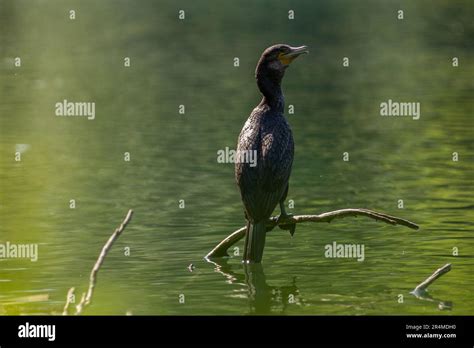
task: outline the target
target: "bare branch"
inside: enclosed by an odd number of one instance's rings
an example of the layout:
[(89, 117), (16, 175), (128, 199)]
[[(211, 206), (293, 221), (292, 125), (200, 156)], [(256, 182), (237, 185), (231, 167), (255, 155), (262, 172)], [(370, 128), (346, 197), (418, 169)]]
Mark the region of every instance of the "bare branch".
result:
[(246, 227), (242, 227), (234, 232), (228, 236), (223, 240), (213, 249), (205, 256), (206, 259), (210, 259), (212, 258), (219, 257), (228, 256), (227, 250), (233, 245), (243, 238), (245, 235), (246, 231)]
[(130, 209), (127, 214), (125, 218), (119, 227), (115, 230), (106, 243), (103, 247), (101, 252), (91, 272), (90, 276), (89, 287), (87, 293), (82, 295), (81, 301), (76, 307), (76, 316), (82, 313), (83, 309), (91, 303), (94, 291), (97, 281), (97, 275), (109, 251), (113, 244), (118, 238), (121, 234), (131, 219), (134, 211)]
[[(267, 232), (273, 230), (276, 226), (301, 223), (306, 222), (330, 222), (334, 219), (350, 216), (364, 216), (393, 225), (402, 225), (413, 229), (417, 229), (420, 227), (414, 223), (404, 219), (366, 209), (348, 208), (324, 213), (317, 215), (304, 215), (290, 216), (282, 220), (278, 220), (278, 217), (272, 217), (268, 220), (267, 227)], [(227, 250), (245, 236), (246, 227), (242, 227), (231, 234), (223, 240), (204, 257), (207, 259), (218, 257), (228, 256)]]
[(442, 267), (438, 269), (430, 276), (417, 286), (413, 291), (414, 294), (418, 294), (424, 291), (426, 291), (427, 287), (433, 283), (436, 280), (451, 270), (451, 264), (447, 264)]
[(85, 303), (86, 293), (82, 293), (81, 300), (77, 306), (76, 307), (76, 311), (75, 315), (80, 315), (85, 307)]
[(70, 288), (67, 294), (67, 297), (65, 306), (63, 310), (63, 315), (68, 315), (69, 312), (68, 312), (70, 304), (72, 303), (72, 299), (74, 298), (75, 288), (73, 287), (71, 288)]

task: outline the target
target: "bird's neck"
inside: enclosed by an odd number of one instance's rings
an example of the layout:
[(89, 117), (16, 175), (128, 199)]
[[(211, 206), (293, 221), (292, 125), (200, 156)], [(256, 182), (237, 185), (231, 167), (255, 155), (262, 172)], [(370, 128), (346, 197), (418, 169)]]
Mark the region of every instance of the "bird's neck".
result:
[(281, 87), (281, 80), (282, 76), (273, 76), (266, 74), (257, 74), (257, 84), (263, 96), (261, 104), (265, 104), (276, 111), (283, 113), (284, 109), (284, 98)]

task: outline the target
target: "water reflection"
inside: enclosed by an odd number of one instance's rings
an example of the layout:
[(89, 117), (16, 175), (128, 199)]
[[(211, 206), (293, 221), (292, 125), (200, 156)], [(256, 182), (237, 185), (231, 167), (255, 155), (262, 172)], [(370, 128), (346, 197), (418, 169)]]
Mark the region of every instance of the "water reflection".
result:
[(238, 284), (243, 286), (247, 290), (249, 303), (249, 314), (258, 314), (262, 315), (269, 314), (285, 314), (286, 309), (290, 304), (301, 305), (305, 303), (296, 284), (296, 277), (292, 277), (288, 284), (283, 286), (273, 286), (268, 284), (264, 268), (262, 264), (248, 264), (242, 263), (238, 266), (242, 269), (242, 273), (233, 270), (234, 267), (228, 263), (228, 259), (224, 258), (216, 261), (206, 260), (215, 266), (215, 271), (224, 276), (229, 284)]
[(421, 290), (419, 291), (412, 291), (411, 294), (415, 296), (418, 299), (426, 301), (438, 303), (438, 309), (441, 310), (452, 310), (453, 306), (453, 302), (452, 301), (444, 300), (439, 299), (432, 296), (425, 290)]

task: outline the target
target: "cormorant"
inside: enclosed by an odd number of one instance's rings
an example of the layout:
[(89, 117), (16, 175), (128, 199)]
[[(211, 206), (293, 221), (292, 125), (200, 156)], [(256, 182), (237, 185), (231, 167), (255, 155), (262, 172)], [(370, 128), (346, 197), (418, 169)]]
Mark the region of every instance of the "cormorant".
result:
[[(308, 53), (306, 46), (294, 47), (282, 44), (278, 44), (267, 48), (260, 57), (256, 68), (255, 75), (258, 87), (263, 97), (260, 103), (252, 112), (244, 125), (238, 138), (237, 153), (242, 158), (244, 154), (253, 151), (256, 155), (256, 163), (247, 163), (237, 160), (235, 164), (235, 177), (240, 190), (242, 200), (244, 205), (247, 225), (245, 248), (243, 258), (245, 262), (261, 262), (265, 242), (266, 228), (266, 222), (279, 202), (281, 213), (280, 218), (287, 216), (283, 205), (288, 192), (288, 185), (294, 154), (294, 144), (291, 130), (284, 116), (284, 99), (281, 88), (281, 82), (286, 69), (295, 58), (304, 53)], [(286, 227), (293, 236), (295, 224)]]

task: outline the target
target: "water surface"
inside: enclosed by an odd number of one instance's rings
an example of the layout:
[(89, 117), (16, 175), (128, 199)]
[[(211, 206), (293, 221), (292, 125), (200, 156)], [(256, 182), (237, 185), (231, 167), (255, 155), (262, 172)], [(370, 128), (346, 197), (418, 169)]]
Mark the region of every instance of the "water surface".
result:
[[(110, 252), (101, 271), (93, 303), (86, 314), (336, 314), (364, 315), (387, 314), (474, 314), (473, 175), (473, 4), (468, 1), (377, 2), (373, 1), (278, 1), (199, 1), (48, 1), (0, 0), (0, 243), (39, 243), (39, 261), (0, 260), (0, 314), (58, 314), (62, 309), (68, 289), (74, 285), (79, 293), (86, 290), (89, 273), (103, 244), (131, 207), (136, 212), (132, 221)], [(288, 198), (294, 201), (293, 214), (312, 214), (348, 207), (365, 207), (404, 217), (422, 226), (418, 231), (361, 218), (348, 218), (328, 224), (300, 224), (293, 239), (286, 231), (274, 231), (268, 236), (262, 267), (245, 268), (238, 255), (209, 264), (202, 257), (221, 239), (244, 224), (242, 206), (233, 175), (233, 164), (217, 164), (217, 150), (233, 146), (244, 121), (259, 99), (252, 71), (263, 48), (277, 42), (309, 46), (311, 53), (297, 60), (287, 72), (283, 86), (287, 105), (294, 105), (295, 114), (287, 115), (294, 133), (296, 151)], [(96, 119), (55, 117), (54, 104), (63, 100), (96, 102)], [(421, 119), (379, 116), (379, 104), (389, 99), (421, 103)], [(324, 258), (325, 245), (335, 242), (365, 245), (365, 260)], [(429, 287), (433, 301), (418, 299), (408, 293), (429, 274), (448, 262), (454, 269)], [(451, 302), (451, 310), (439, 310), (439, 302)], [(186, 20), (178, 21), (178, 9), (186, 10)], [(14, 154), (20, 148), (23, 161), (15, 163)], [(295, 10), (295, 21), (287, 20), (288, 9)], [(396, 19), (399, 8), (404, 8), (405, 20)], [(342, 67), (342, 57), (350, 57), (350, 67)], [(22, 67), (14, 68), (14, 57), (21, 57)], [(76, 10), (76, 20), (68, 19), (70, 9)], [(124, 67), (124, 57), (131, 57), (131, 67)], [(452, 67), (452, 57), (459, 57), (459, 67)], [(186, 114), (178, 114), (178, 105), (185, 105)], [(123, 161), (125, 151), (131, 154), (131, 162)], [(68, 207), (71, 199), (76, 199), (76, 209)], [(343, 152), (349, 152), (349, 162), (343, 161)], [(240, 67), (233, 66), (235, 56), (240, 59)], [(453, 151), (458, 153), (459, 161), (452, 161)], [(179, 303), (179, 294), (185, 294), (185, 303)], [(192, 273), (187, 268), (191, 262), (196, 266)]]

